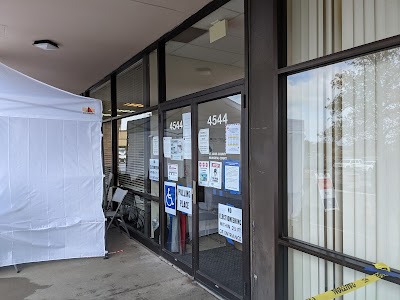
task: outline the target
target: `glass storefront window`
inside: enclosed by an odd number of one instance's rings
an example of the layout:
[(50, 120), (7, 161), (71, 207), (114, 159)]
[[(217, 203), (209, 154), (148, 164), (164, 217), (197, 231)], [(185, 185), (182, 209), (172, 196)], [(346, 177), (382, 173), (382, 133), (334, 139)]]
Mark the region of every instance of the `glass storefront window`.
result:
[(97, 88), (93, 90), (91, 90), (89, 94), (91, 98), (97, 99), (102, 101), (103, 111), (103, 120), (106, 119), (110, 118), (112, 116), (111, 111), (111, 86), (110, 81), (107, 81), (107, 82)]
[[(296, 250), (288, 249), (288, 300), (302, 300), (310, 298), (343, 285), (351, 283), (369, 276), (368, 274), (362, 273), (322, 259)], [(382, 279), (378, 281), (338, 298), (346, 300), (354, 299), (371, 300), (381, 299), (390, 300), (398, 300), (400, 293), (400, 286)]]
[(129, 113), (134, 113), (147, 105), (144, 102), (144, 88), (143, 65), (142, 60), (139, 61), (117, 75), (116, 85), (117, 89), (117, 116), (123, 115)]
[(288, 190), (288, 236), (372, 262), (382, 261), (393, 267), (400, 266), (400, 254), (392, 249), (400, 249), (400, 211), (399, 194), (400, 172), (398, 166), (400, 162), (400, 88), (398, 80), (400, 72), (400, 48), (375, 53), (332, 65), (289, 76), (287, 80), (287, 138)]
[(157, 50), (156, 50), (149, 54), (149, 68), (150, 88), (150, 106), (153, 106), (158, 105), (158, 69), (157, 62), (158, 64), (157, 55)]
[[(239, 79), (244, 78), (244, 0), (234, 0), (229, 2), (174, 38), (166, 44), (166, 76), (167, 100), (169, 100), (213, 87)], [(215, 35), (214, 41), (214, 32), (216, 31), (222, 35)]]
[(118, 142), (118, 175), (119, 185), (130, 190), (124, 204), (123, 210), (127, 225), (136, 230), (142, 233), (147, 237), (152, 238), (158, 243), (159, 239), (155, 237), (159, 224), (159, 212), (158, 203), (151, 196), (158, 197), (159, 191), (159, 171), (158, 126), (158, 116), (157, 112), (149, 112), (118, 120), (119, 131)]
[(159, 235), (160, 230), (159, 225), (159, 203), (155, 201), (147, 199), (146, 197), (140, 196), (136, 194), (132, 191), (129, 191), (124, 201), (122, 206), (121, 211), (124, 217), (125, 222), (129, 229), (139, 232), (146, 237), (151, 239), (157, 244), (160, 242)]
[(149, 112), (118, 120), (119, 129), (118, 148), (119, 146), (118, 159), (119, 181), (120, 185), (131, 190), (149, 194), (154, 196), (158, 196), (158, 178), (156, 177), (158, 168), (158, 162), (159, 158), (158, 151), (158, 116), (157, 112)]
[(111, 172), (112, 174), (112, 132), (111, 128), (112, 126), (112, 122), (107, 122), (102, 124), (103, 142), (103, 171), (106, 178), (104, 182), (108, 182), (108, 177)]
[(389, 1), (373, 0), (369, 1), (347, 0), (327, 0), (309, 1), (287, 0), (287, 63), (290, 65), (302, 62), (383, 39), (400, 34), (400, 1)]

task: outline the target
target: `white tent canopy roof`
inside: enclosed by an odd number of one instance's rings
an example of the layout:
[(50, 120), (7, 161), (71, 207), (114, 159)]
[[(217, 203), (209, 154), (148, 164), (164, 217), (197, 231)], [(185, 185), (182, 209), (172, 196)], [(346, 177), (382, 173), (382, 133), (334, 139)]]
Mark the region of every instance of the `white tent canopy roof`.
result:
[(101, 120), (102, 116), (102, 105), (101, 101), (76, 95), (53, 87), (29, 77), (10, 68), (5, 65), (0, 63), (0, 116), (4, 116), (52, 119), (95, 121)]

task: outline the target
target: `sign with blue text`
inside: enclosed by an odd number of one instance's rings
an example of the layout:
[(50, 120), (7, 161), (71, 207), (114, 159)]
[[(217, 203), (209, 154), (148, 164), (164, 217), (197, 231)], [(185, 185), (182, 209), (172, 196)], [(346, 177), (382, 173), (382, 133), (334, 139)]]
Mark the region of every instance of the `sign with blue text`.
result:
[(170, 182), (165, 182), (164, 185), (164, 198), (165, 208), (165, 212), (172, 215), (176, 215), (176, 183)]
[(240, 173), (240, 161), (234, 160), (225, 160), (224, 163), (224, 182), (225, 190), (230, 192), (232, 194), (239, 194), (241, 193), (240, 184), (241, 186)]

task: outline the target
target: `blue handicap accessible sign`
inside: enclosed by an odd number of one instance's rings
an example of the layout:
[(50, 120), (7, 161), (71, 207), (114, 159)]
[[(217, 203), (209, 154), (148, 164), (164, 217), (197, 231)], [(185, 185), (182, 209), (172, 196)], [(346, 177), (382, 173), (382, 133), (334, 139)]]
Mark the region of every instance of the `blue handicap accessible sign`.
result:
[(165, 212), (174, 215), (176, 215), (176, 183), (172, 182), (165, 182), (164, 185), (164, 198), (165, 208)]

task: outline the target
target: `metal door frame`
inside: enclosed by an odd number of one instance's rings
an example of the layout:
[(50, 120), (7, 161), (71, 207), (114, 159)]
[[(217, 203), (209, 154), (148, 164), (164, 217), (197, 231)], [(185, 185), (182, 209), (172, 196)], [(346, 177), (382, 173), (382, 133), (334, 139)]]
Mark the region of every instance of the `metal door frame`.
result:
[[(159, 184), (160, 206), (160, 215), (161, 237), (160, 250), (161, 256), (191, 275), (198, 281), (205, 285), (217, 293), (229, 299), (250, 299), (250, 207), (249, 194), (248, 171), (248, 135), (248, 119), (247, 98), (245, 92), (245, 80), (238, 80), (233, 82), (209, 89), (173, 100), (164, 102), (159, 105), (158, 113), (159, 119), (159, 142), (160, 164), (160, 180)], [(241, 134), (242, 164), (241, 168), (242, 174), (241, 189), (242, 187), (243, 206), (242, 210), (243, 220), (243, 264), (242, 269), (243, 273), (244, 295), (237, 295), (225, 287), (215, 283), (213, 279), (204, 274), (199, 271), (199, 211), (197, 202), (193, 203), (192, 224), (192, 235), (193, 239), (192, 256), (192, 267), (190, 267), (176, 258), (164, 248), (165, 242), (164, 238), (166, 219), (163, 196), (164, 192), (164, 165), (163, 142), (166, 112), (172, 110), (190, 106), (191, 110), (192, 134), (192, 145), (192, 177), (193, 181), (197, 182), (197, 178), (198, 168), (197, 164), (198, 158), (198, 142), (197, 138), (198, 126), (198, 105), (204, 103), (216, 100), (241, 93), (242, 100), (241, 119)], [(198, 194), (197, 185), (193, 195)]]

